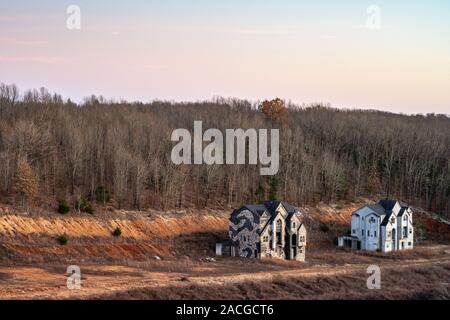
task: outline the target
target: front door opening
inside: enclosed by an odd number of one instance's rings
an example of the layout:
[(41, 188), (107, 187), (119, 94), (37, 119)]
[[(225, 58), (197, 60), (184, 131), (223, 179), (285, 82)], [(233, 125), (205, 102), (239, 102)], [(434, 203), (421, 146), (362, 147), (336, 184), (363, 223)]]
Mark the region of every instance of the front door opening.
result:
[(392, 229), (392, 236), (393, 250), (395, 251), (397, 249), (396, 246), (396, 229)]
[(290, 258), (294, 260), (296, 258), (297, 254), (297, 235), (295, 234), (294, 233), (291, 237), (292, 256)]

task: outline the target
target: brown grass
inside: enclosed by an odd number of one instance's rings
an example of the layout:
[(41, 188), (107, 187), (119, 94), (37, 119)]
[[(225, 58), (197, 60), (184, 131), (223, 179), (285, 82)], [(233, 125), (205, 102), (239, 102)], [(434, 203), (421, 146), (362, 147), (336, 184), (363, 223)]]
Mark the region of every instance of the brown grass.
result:
[(249, 299), (256, 300), (275, 299), (396, 299), (450, 299), (450, 284), (444, 279), (450, 279), (450, 263), (428, 267), (412, 268), (408, 270), (382, 269), (382, 286), (380, 290), (368, 290), (366, 284), (367, 274), (360, 272), (337, 276), (300, 277), (278, 277), (272, 280), (262, 281), (247, 281), (230, 285), (202, 285), (194, 284), (183, 286), (170, 286), (159, 288), (150, 288), (127, 291), (100, 298), (111, 299), (217, 299), (221, 300), (236, 299)]

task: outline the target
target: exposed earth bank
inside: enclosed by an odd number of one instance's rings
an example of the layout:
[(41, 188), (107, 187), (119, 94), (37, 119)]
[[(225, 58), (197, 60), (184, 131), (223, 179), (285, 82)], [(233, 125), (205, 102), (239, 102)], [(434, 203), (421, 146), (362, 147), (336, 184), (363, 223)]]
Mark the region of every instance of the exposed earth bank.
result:
[[(425, 212), (417, 212), (414, 217), (417, 247), (414, 251), (389, 254), (352, 252), (335, 248), (335, 237), (348, 231), (351, 213), (367, 200), (362, 198), (359, 202), (300, 208), (308, 230), (307, 263), (283, 261), (262, 261), (227, 258), (214, 258), (214, 242), (227, 238), (229, 210), (187, 210), (162, 212), (150, 211), (145, 212), (100, 210), (94, 215), (75, 213), (64, 215), (39, 210), (23, 212), (4, 206), (0, 207), (0, 299), (62, 299), (66, 298), (95, 299), (103, 298), (136, 299), (208, 299), (238, 299), (243, 298), (266, 299), (381, 298), (433, 298), (448, 299), (450, 272), (450, 225), (445, 221)], [(367, 277), (366, 268), (373, 263), (384, 269), (384, 285), (380, 291), (368, 290), (365, 283)], [(66, 285), (67, 277), (66, 270), (69, 265), (80, 265), (82, 276), (82, 289), (69, 291)], [(56, 237), (65, 235), (68, 242), (64, 245), (59, 244)], [(120, 237), (113, 237), (115, 227), (123, 231)]]

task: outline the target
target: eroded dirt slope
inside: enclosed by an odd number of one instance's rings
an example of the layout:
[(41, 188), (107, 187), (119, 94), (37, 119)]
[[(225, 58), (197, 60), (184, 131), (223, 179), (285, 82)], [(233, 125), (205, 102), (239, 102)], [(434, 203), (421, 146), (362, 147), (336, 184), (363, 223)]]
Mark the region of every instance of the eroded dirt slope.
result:
[[(129, 260), (143, 260), (163, 258), (174, 259), (213, 256), (215, 242), (227, 238), (228, 228), (228, 218), (231, 210), (216, 211), (212, 210), (166, 212), (148, 211), (140, 212), (119, 210), (98, 212), (94, 215), (82, 214), (76, 212), (63, 216), (53, 212), (31, 211), (27, 213), (22, 213), (0, 206), (0, 262), (9, 264), (60, 261), (64, 262), (77, 261), (109, 262), (114, 261), (119, 263)], [(370, 199), (361, 199), (356, 202), (348, 202), (331, 205), (319, 204), (314, 207), (299, 208), (303, 214), (303, 220), (308, 230), (308, 250), (334, 247), (336, 237), (348, 232), (352, 212)], [(450, 225), (421, 212), (415, 215), (416, 239), (423, 241), (433, 240), (445, 243), (450, 241)], [(59, 245), (55, 238), (60, 235), (66, 235), (69, 243), (64, 246)], [(123, 231), (119, 238), (113, 237), (112, 232), (117, 226)]]
[[(200, 214), (186, 213), (175, 216), (153, 215), (149, 216), (143, 213), (124, 216), (120, 211), (107, 216), (99, 215), (92, 216), (72, 214), (67, 216), (51, 215), (40, 216), (9, 214), (0, 215), (0, 259), (4, 262), (14, 263), (27, 262), (69, 261), (82, 259), (88, 261), (104, 261), (135, 259), (139, 260), (158, 257), (170, 256), (175, 257), (182, 254), (177, 252), (176, 245), (181, 237), (206, 233), (213, 239), (219, 239), (225, 236), (228, 224), (227, 217), (216, 213), (204, 212)], [(66, 235), (69, 244), (63, 246), (58, 244), (56, 237), (60, 235)], [(112, 233), (117, 226), (122, 230), (122, 236), (114, 237)], [(200, 250), (205, 250), (205, 242), (198, 244), (199, 250), (190, 253), (196, 253)], [(210, 248), (214, 244), (208, 243)]]

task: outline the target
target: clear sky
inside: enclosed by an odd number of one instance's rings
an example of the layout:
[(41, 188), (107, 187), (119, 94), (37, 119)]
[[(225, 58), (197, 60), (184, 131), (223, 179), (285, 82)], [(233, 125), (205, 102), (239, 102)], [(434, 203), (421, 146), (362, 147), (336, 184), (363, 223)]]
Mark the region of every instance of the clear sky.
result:
[[(450, 0), (381, 1), (349, 0), (308, 1), (268, 0), (200, 0), (122, 1), (0, 0), (0, 82), (15, 83), (22, 89), (44, 86), (63, 95), (78, 100), (91, 94), (101, 94), (108, 97), (147, 101), (155, 99), (184, 100), (210, 99), (214, 96), (235, 97), (256, 100), (279, 97), (298, 103), (329, 102), (332, 106), (354, 108), (372, 108), (408, 113), (450, 113)], [(81, 30), (69, 30), (65, 24), (69, 16), (65, 11), (73, 3), (81, 8)], [(371, 4), (380, 7), (380, 29), (367, 28), (367, 21), (371, 16), (366, 10)]]

